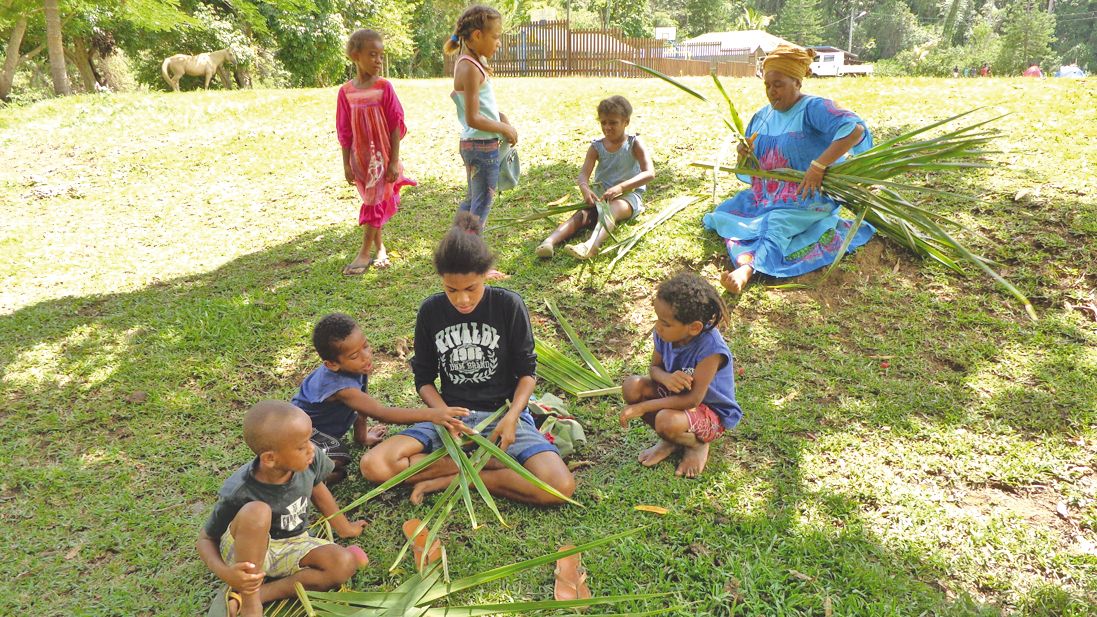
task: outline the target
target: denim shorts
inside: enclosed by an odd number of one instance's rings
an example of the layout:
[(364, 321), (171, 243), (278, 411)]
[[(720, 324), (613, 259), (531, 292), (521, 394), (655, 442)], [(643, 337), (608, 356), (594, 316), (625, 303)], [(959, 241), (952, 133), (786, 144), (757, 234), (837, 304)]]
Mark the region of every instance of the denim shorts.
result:
[[(537, 454), (544, 452), (560, 452), (536, 427), (532, 415), (527, 411), (523, 411), (517, 425), (514, 443), (505, 452), (524, 465), (527, 460)], [(419, 422), (399, 434), (414, 438), (423, 445), (423, 453), (427, 454), (444, 445), (431, 422)], [(474, 427), (493, 412), (471, 411), (469, 416), (462, 419), (468, 427)], [(496, 425), (497, 420), (479, 433), (487, 438)]]
[(485, 225), (493, 202), (498, 182), (500, 165), (499, 154), (499, 141), (495, 139), (460, 140), (460, 153), (467, 170), (467, 194), (459, 209), (471, 213), (480, 219), (481, 225)]

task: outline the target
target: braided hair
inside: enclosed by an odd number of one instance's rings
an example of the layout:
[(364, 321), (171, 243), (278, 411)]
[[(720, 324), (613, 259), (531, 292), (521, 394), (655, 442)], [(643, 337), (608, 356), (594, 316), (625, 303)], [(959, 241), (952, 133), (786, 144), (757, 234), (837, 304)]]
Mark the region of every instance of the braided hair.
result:
[(453, 274), (487, 274), (494, 262), (494, 257), (481, 236), (481, 224), (479, 218), (468, 212), (458, 212), (453, 225), (440, 242), (434, 253), (434, 265), (438, 275)]
[(688, 271), (682, 271), (661, 283), (657, 290), (656, 297), (664, 302), (673, 310), (675, 319), (685, 324), (700, 321), (703, 325), (703, 332), (719, 327), (727, 318), (727, 309), (715, 288), (699, 275)]
[(471, 35), (473, 31), (485, 29), (489, 20), (501, 19), (502, 17), (498, 10), (484, 5), (472, 5), (463, 12), (458, 19), (452, 36), (446, 40), (443, 46), (443, 54), (450, 55), (458, 52), (464, 43)]

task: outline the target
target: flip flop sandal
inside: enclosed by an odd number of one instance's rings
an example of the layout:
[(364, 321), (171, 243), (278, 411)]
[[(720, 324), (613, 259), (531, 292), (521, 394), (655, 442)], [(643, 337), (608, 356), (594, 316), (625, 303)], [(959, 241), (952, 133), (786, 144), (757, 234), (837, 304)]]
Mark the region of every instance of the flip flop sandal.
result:
[[(588, 575), (581, 568), (581, 553), (559, 559), (556, 564), (555, 574), (554, 595), (555, 600), (565, 600), (588, 599), (592, 596), (586, 581)], [(574, 548), (573, 544), (560, 546), (558, 550), (566, 550)], [(587, 607), (582, 607), (575, 610), (582, 610)]]
[[(243, 598), (239, 593), (230, 588), (227, 588), (224, 595), (226, 612), (226, 617), (232, 617), (239, 614), (242, 609), (243, 603)], [(236, 613), (229, 612), (229, 602), (236, 602)]]
[(429, 531), (425, 528), (413, 539), (412, 535), (421, 523), (420, 519), (414, 518), (405, 521), (402, 528), (405, 537), (411, 541), (412, 550), (415, 564), (418, 570), (422, 571), (429, 565), (439, 561), (442, 557), (442, 544), (436, 539), (432, 545), (427, 555), (425, 562), (422, 558)]
[(348, 264), (341, 273), (345, 276), (360, 276), (365, 274), (374, 263), (374, 259), (370, 259), (366, 264), (352, 265)]
[(389, 258), (385, 257), (386, 258), (372, 260), (373, 267), (382, 270), (389, 268), (391, 266), (391, 262)]

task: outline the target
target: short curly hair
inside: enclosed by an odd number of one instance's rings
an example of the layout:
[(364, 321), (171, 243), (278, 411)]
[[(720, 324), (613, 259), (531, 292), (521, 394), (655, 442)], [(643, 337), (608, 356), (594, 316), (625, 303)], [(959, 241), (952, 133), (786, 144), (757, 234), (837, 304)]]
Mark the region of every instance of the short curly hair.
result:
[(715, 288), (703, 278), (693, 272), (682, 271), (661, 283), (657, 290), (656, 297), (664, 302), (673, 310), (675, 319), (685, 324), (701, 321), (705, 331), (719, 327), (727, 318), (727, 309)]
[(353, 55), (362, 49), (366, 42), (373, 40), (383, 42), (383, 38), (380, 32), (369, 29), (359, 29), (352, 33), (348, 39), (345, 52), (348, 58), (352, 59)]
[(339, 353), (339, 343), (349, 337), (353, 330), (359, 327), (356, 321), (351, 317), (343, 313), (332, 313), (321, 318), (314, 327), (312, 337), (313, 346), (322, 360), (333, 362), (338, 361)]
[(625, 97), (619, 95), (615, 95), (601, 101), (598, 105), (597, 110), (599, 116), (612, 114), (621, 116), (627, 120), (630, 120), (633, 109), (630, 103)]

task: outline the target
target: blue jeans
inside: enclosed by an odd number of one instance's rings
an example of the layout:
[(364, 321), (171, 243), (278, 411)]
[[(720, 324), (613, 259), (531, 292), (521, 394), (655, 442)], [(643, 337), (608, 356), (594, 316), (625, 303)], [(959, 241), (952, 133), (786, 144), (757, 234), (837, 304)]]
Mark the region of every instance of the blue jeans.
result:
[(499, 143), (498, 139), (482, 140), (460, 140), (460, 152), (467, 171), (467, 196), (460, 206), (460, 211), (470, 212), (481, 220), (481, 225), (485, 225), (492, 205), (499, 176)]

